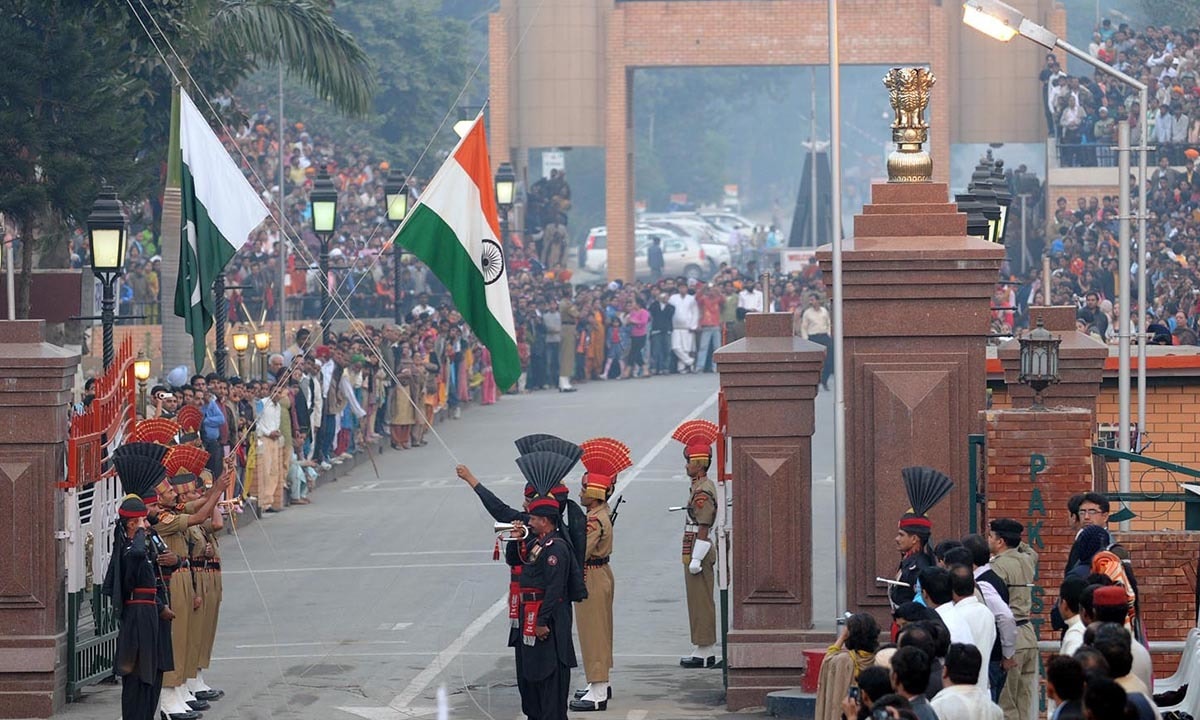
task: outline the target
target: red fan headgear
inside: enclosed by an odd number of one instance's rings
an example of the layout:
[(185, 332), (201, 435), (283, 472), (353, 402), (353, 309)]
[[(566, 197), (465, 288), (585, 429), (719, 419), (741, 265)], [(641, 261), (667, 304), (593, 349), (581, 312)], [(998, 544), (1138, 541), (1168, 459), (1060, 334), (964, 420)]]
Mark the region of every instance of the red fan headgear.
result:
[(605, 500), (611, 495), (618, 473), (632, 466), (629, 448), (621, 442), (609, 437), (600, 437), (586, 441), (580, 445), (583, 451), (581, 460), (587, 471), (583, 479), (583, 496), (590, 499)]
[(173, 442), (180, 431), (180, 426), (174, 421), (163, 418), (153, 418), (138, 422), (127, 439), (128, 443), (141, 442), (150, 442), (162, 445), (167, 445)]
[(720, 435), (717, 425), (707, 420), (696, 419), (687, 421), (677, 427), (672, 437), (685, 445), (685, 458), (689, 460), (698, 459), (703, 459), (710, 462), (713, 454), (713, 445), (718, 439)]
[(171, 448), (163, 463), (169, 475), (174, 476), (184, 473), (188, 473), (198, 477), (206, 468), (210, 457), (209, 453), (193, 446), (179, 445)]
[(203, 418), (201, 411), (193, 405), (188, 405), (179, 409), (175, 418), (185, 433), (197, 433), (201, 426)]

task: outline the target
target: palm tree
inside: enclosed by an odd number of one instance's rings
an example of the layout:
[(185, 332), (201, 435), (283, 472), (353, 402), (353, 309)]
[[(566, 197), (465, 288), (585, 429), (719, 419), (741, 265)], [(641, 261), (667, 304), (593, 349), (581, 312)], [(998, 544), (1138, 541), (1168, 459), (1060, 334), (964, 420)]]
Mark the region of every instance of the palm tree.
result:
[[(262, 65), (281, 64), (286, 71), (299, 77), (318, 95), (349, 115), (364, 115), (370, 110), (374, 91), (374, 74), (366, 55), (352, 36), (334, 23), (330, 7), (315, 0), (207, 0), (191, 3), (138, 0), (139, 14), (129, 25), (141, 40), (147, 39), (142, 23), (164, 51), (168, 40), (176, 53), (168, 56), (168, 66), (185, 84), (197, 83), (203, 91), (227, 91)], [(163, 368), (187, 365), (189, 354), (182, 320), (173, 314), (173, 300), (179, 265), (179, 239), (181, 230), (180, 165), (178, 129), (179, 107), (178, 87), (171, 87), (168, 167), (161, 224), (162, 249), (161, 312), (163, 331)], [(162, 60), (147, 42), (140, 49), (151, 73)], [(157, 76), (167, 77), (159, 66)]]

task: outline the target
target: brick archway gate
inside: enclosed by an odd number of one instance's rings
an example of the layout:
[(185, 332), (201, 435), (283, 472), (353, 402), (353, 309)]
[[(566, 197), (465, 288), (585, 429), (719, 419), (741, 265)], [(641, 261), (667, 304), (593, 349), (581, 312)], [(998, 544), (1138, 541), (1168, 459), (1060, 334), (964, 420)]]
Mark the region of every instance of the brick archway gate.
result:
[[(606, 161), (606, 219), (608, 231), (608, 271), (610, 279), (634, 277), (634, 249), (632, 241), (634, 195), (632, 133), (632, 76), (634, 69), (674, 67), (828, 65), (827, 3), (817, 0), (698, 0), (672, 2), (629, 0), (616, 3), (608, 22), (605, 129)], [(931, 128), (949, 128), (949, 108), (951, 23), (958, 23), (959, 4), (916, 0), (882, 3), (855, 0), (839, 4), (841, 63), (851, 65), (928, 65), (939, 80), (930, 103), (929, 120)], [(935, 180), (946, 182), (949, 172), (949, 132), (932, 132), (930, 151), (935, 161)], [(879, 132), (880, 144), (888, 140), (887, 129), (881, 125)]]
[[(520, 170), (526, 162), (520, 150), (538, 146), (605, 146), (606, 209), (610, 279), (633, 277), (632, 76), (635, 69), (719, 66), (827, 66), (827, 6), (825, 0), (555, 0), (549, 3), (501, 0), (499, 11), (489, 16), (490, 109), (488, 114), (493, 161), (510, 159)], [(960, 5), (936, 0), (840, 0), (840, 50), (843, 65), (928, 65), (938, 78), (929, 113), (936, 181), (948, 181), (952, 115), (950, 104), (959, 71), (948, 60), (957, 54)], [(888, 132), (881, 122), (878, 142), (887, 142)]]

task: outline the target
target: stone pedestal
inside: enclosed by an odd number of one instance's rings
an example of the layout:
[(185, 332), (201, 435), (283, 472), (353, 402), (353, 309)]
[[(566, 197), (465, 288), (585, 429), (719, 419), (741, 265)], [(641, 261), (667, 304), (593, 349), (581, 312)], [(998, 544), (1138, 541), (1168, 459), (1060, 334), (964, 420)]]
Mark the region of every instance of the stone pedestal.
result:
[[(871, 202), (855, 220), (855, 236), (844, 243), (843, 262), (847, 464), (846, 483), (847, 596), (850, 610), (872, 610), (883, 625), (891, 623), (886, 587), (874, 581), (877, 576), (894, 577), (899, 558), (893, 542), (899, 517), (909, 505), (899, 473), (904, 466), (925, 465), (940, 469), (955, 481), (955, 489), (931, 512), (935, 539), (960, 536), (968, 530), (968, 434), (982, 430), (979, 414), (986, 405), (985, 343), (989, 328), (989, 306), (1004, 253), (1002, 246), (965, 235), (966, 219), (948, 199), (948, 186), (938, 183), (874, 184)], [(824, 273), (831, 273), (831, 250), (827, 245), (816, 253)]]
[(0, 718), (48, 718), (63, 703), (66, 678), (64, 565), (60, 542), (54, 537), (62, 522), (61, 493), (56, 484), (63, 479), (69, 403), (78, 356), (44, 342), (44, 325), (41, 320), (0, 322)]
[(814, 431), (814, 405), (824, 356), (823, 347), (793, 336), (790, 313), (748, 314), (745, 337), (719, 350), (715, 355), (727, 408), (727, 432), (732, 441), (733, 505), (732, 613), (726, 657), (728, 672), (727, 707), (731, 710), (764, 705), (767, 692), (799, 685), (804, 671), (803, 646), (830, 642), (833, 637), (813, 633), (811, 546), (811, 438)]
[[(1043, 404), (1048, 407), (1061, 406), (1086, 409), (1094, 413), (1103, 375), (1105, 362), (1109, 355), (1108, 346), (1077, 330), (1075, 322), (1075, 308), (1068, 306), (1030, 306), (1030, 326), (1035, 328), (1038, 318), (1042, 318), (1045, 328), (1062, 339), (1059, 349), (1059, 368), (1060, 382), (1050, 386), (1043, 392)], [(1019, 341), (1014, 339), (1001, 346), (997, 352), (1002, 364), (1008, 393), (1013, 409), (1028, 408), (1033, 404), (1034, 391), (1019, 381), (1020, 369), (1020, 352)]]

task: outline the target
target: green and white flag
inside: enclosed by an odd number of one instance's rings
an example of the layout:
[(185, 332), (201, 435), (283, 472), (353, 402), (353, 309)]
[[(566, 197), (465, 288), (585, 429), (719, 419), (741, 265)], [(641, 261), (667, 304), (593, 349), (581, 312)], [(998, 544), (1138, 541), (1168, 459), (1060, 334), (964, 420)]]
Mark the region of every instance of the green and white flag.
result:
[(391, 239), (417, 256), (448, 289), (458, 310), (484, 346), (490, 351), (495, 382), (502, 391), (516, 383), (521, 371), (505, 264), (483, 123), (481, 115), (422, 192), (417, 204)]
[(204, 366), (206, 334), (212, 326), (217, 307), (212, 288), (214, 280), (268, 214), (268, 210), (188, 95), (181, 91), (180, 141), (182, 157), (182, 229), (179, 273), (175, 292), (175, 314), (184, 318), (186, 331), (192, 336), (196, 373)]

